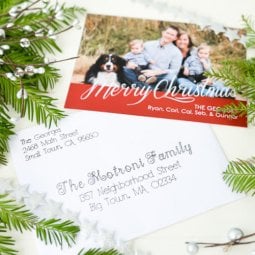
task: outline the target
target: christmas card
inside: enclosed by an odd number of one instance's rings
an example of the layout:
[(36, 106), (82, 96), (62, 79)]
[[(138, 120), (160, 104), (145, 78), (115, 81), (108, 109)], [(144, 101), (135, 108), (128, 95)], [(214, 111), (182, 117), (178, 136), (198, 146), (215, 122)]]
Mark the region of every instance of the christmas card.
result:
[[(76, 61), (65, 105), (66, 108), (78, 109), (172, 119), (238, 126), (247, 126), (246, 116), (238, 116), (230, 112), (219, 112), (220, 108), (226, 105), (240, 103), (240, 94), (222, 81), (219, 77), (213, 78), (208, 74), (221, 70), (224, 61), (231, 59), (245, 59), (246, 51), (241, 39), (245, 31), (208, 23), (195, 22), (191, 23), (169, 20), (158, 20), (94, 14), (88, 14), (85, 21), (84, 28), (79, 50), (79, 57)], [(206, 56), (201, 56), (205, 52)]]

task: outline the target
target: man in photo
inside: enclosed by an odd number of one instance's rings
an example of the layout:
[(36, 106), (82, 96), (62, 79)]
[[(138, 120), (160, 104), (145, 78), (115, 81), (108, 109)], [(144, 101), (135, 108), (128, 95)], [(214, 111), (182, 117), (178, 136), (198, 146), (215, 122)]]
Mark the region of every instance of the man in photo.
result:
[(160, 39), (151, 41), (144, 42), (144, 51), (154, 62), (153, 64), (149, 64), (149, 68), (145, 70), (141, 71), (147, 78), (151, 77), (155, 77), (155, 83), (149, 85), (144, 82), (139, 81), (137, 76), (134, 70), (136, 65), (130, 62), (124, 70), (124, 74), (127, 85), (134, 85), (138, 87), (150, 87), (151, 89), (164, 90), (175, 80), (178, 73), (180, 69), (182, 61), (182, 55), (179, 49), (173, 43), (177, 38), (179, 31), (177, 27), (173, 26), (169, 26), (163, 31)]

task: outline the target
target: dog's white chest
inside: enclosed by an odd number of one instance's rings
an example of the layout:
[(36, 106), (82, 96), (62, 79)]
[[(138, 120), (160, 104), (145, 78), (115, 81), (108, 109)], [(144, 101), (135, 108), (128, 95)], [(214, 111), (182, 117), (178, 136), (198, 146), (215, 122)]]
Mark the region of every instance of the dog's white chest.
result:
[(106, 72), (100, 71), (102, 72), (98, 72), (97, 76), (94, 80), (93, 83), (94, 85), (109, 86), (120, 86), (120, 84), (117, 79), (117, 74), (114, 72)]

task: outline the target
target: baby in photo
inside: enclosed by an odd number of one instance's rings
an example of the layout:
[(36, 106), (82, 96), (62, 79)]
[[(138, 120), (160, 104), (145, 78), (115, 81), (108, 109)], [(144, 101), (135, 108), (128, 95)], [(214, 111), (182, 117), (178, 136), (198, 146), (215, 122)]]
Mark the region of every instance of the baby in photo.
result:
[(149, 84), (156, 82), (157, 78), (153, 76), (151, 77), (146, 77), (143, 73), (142, 75), (141, 71), (147, 69), (149, 64), (153, 64), (155, 63), (144, 51), (143, 40), (137, 39), (133, 40), (129, 43), (130, 48), (130, 52), (129, 52), (122, 57), (127, 60), (129, 64), (130, 66), (130, 64), (134, 66), (134, 70), (138, 76), (138, 80), (146, 83)]

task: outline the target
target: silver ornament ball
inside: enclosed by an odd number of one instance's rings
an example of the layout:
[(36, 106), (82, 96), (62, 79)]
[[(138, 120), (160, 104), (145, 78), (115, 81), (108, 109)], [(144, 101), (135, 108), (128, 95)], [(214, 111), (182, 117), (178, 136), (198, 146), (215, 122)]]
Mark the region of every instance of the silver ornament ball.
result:
[(232, 228), (228, 231), (228, 235), (227, 233), (228, 238), (230, 241), (234, 241), (239, 239), (244, 236), (244, 234), (242, 230), (238, 228)]
[(14, 23), (7, 23), (6, 28), (10, 28), (14, 26)]
[(0, 37), (6, 38), (5, 37), (5, 30), (4, 29), (0, 29)]
[(45, 57), (44, 59), (44, 63), (47, 64), (49, 64), (50, 61), (49, 58)]
[(188, 253), (188, 254), (193, 255), (197, 254), (199, 250), (199, 248), (198, 244), (194, 242), (189, 242), (191, 243), (188, 243), (186, 248)]
[(14, 81), (16, 81), (17, 80), (15, 76), (14, 77), (13, 73), (9, 72), (10, 73), (6, 73), (6, 77), (11, 80)]
[(1, 48), (4, 50), (9, 50), (10, 48), (10, 46), (8, 45), (1, 45)]
[(35, 31), (35, 36), (38, 37), (43, 37), (44, 35), (43, 29), (37, 29), (39, 30)]
[(25, 73), (30, 76), (34, 75), (35, 71), (35, 70), (34, 66), (28, 65), (30, 66), (26, 66), (25, 69)]
[(19, 78), (24, 76), (25, 73), (23, 69), (19, 68), (16, 68), (16, 69), (14, 73), (15, 76)]
[(20, 41), (20, 46), (23, 48), (28, 48), (29, 47), (31, 43), (30, 43), (29, 39), (25, 38), (22, 38)]
[(34, 31), (33, 30), (31, 26), (27, 25), (26, 24), (23, 28), (23, 31), (30, 32)]
[(24, 98), (22, 99), (27, 99), (28, 96), (26, 90), (23, 88), (22, 88), (17, 92), (16, 97), (19, 99)]
[(8, 13), (9, 13), (10, 16), (14, 17), (18, 15), (17, 11), (18, 11), (19, 8), (16, 6), (15, 6), (11, 8)]

